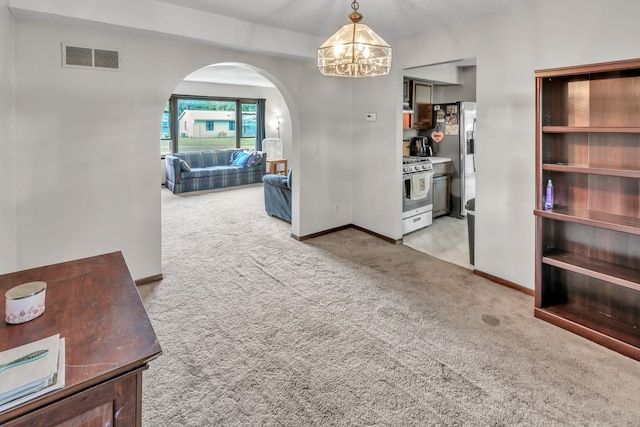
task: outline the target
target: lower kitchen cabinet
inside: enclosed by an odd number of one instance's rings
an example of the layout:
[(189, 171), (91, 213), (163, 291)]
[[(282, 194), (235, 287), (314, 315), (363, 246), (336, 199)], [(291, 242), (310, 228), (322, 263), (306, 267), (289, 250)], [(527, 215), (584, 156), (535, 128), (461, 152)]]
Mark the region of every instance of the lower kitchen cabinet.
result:
[(433, 202), (432, 218), (449, 214), (451, 210), (450, 200), (451, 186), (451, 160), (446, 158), (442, 158), (432, 157), (433, 169), (433, 182), (432, 186)]
[(441, 175), (433, 178), (433, 185), (432, 189), (433, 193), (433, 209), (432, 216), (435, 217), (446, 215), (450, 212), (450, 195), (451, 175)]

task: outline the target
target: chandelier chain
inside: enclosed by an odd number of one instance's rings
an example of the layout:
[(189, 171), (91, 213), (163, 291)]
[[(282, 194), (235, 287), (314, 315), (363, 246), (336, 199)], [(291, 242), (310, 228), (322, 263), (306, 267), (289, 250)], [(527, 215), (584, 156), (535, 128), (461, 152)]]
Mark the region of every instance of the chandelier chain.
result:
[(356, 0), (352, 0), (351, 6), (353, 10), (354, 11), (348, 15), (349, 19), (354, 23), (358, 23), (362, 20), (363, 16), (358, 12), (359, 6), (359, 5)]

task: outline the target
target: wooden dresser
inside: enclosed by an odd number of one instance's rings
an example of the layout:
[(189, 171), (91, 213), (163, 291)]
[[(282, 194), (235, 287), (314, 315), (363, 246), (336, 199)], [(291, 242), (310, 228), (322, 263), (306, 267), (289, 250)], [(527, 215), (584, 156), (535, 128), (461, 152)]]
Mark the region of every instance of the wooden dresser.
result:
[(0, 425), (7, 426), (141, 426), (142, 372), (148, 368), (148, 362), (161, 354), (161, 348), (142, 302), (121, 253), (117, 252), (89, 258), (12, 273), (0, 276), (1, 318), (5, 315), (4, 293), (16, 285), (32, 281), (43, 281), (47, 283), (45, 309), (44, 315), (20, 325), (10, 325), (2, 321), (0, 325), (0, 351), (8, 349), (59, 333), (66, 341), (66, 368), (65, 387), (0, 413)]

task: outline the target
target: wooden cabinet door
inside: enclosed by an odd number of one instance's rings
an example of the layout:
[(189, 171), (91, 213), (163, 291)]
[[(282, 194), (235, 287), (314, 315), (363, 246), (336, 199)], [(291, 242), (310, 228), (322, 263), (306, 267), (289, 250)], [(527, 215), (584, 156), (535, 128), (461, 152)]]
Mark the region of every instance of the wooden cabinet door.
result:
[(432, 84), (414, 81), (413, 86), (413, 108), (414, 112), (413, 123), (413, 128), (420, 129), (430, 129), (432, 126), (432, 96), (433, 88)]
[(77, 393), (47, 406), (38, 409), (17, 419), (10, 421), (4, 425), (8, 427), (47, 427), (51, 426), (62, 427), (86, 427), (97, 426), (130, 427), (141, 426), (141, 393), (142, 370), (146, 370), (146, 366), (115, 379)]

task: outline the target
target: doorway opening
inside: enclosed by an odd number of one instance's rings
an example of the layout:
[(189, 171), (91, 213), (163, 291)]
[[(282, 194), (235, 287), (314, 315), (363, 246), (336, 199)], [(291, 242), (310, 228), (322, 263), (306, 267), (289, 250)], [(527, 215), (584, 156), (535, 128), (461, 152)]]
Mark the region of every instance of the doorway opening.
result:
[[(476, 58), (468, 58), (449, 62), (414, 67), (403, 70), (405, 85), (405, 110), (403, 124), (404, 155), (428, 156), (433, 161), (434, 171), (432, 188), (434, 201), (431, 225), (403, 235), (403, 243), (419, 251), (472, 270), (468, 225), (470, 218), (465, 207), (470, 199), (475, 199), (475, 183), (476, 179), (475, 156)], [(429, 108), (430, 115), (427, 126), (412, 123), (411, 116), (419, 109), (424, 111), (424, 106), (412, 105), (411, 88), (415, 84), (431, 85)], [(429, 150), (409, 152), (411, 146), (417, 146), (416, 141), (429, 145)], [(475, 112), (471, 117), (463, 112), (472, 108)], [(424, 116), (419, 123), (425, 123)]]

